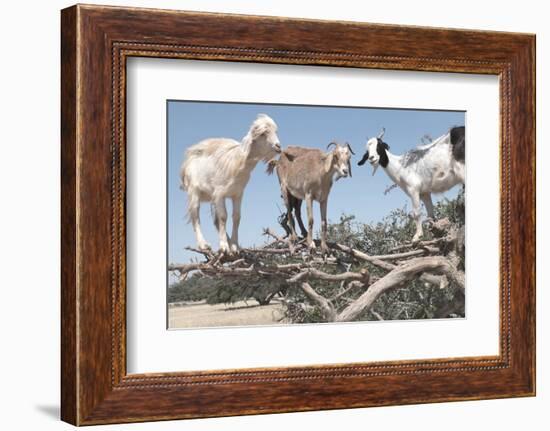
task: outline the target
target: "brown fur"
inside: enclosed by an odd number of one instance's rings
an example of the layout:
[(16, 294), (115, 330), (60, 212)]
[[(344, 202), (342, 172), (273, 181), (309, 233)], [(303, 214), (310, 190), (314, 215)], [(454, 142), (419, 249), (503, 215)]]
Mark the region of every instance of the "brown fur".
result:
[[(321, 245), (326, 250), (326, 209), (328, 198), (333, 182), (333, 176), (337, 173), (341, 175), (342, 165), (347, 167), (345, 175), (351, 172), (349, 168), (349, 160), (352, 150), (348, 147), (335, 144), (335, 148), (330, 152), (326, 153), (318, 149), (291, 146), (284, 150), (279, 159), (270, 161), (267, 168), (267, 173), (272, 174), (276, 169), (281, 187), (281, 193), (287, 209), (288, 223), (292, 232), (291, 237), (295, 240), (296, 236), (292, 211), (296, 214), (302, 233), (307, 236), (308, 245), (313, 248), (312, 231), (313, 224), (312, 201), (318, 201), (321, 207), (322, 229)], [(306, 200), (308, 207), (308, 221), (309, 229), (306, 231), (301, 218), (300, 212), (302, 200)]]

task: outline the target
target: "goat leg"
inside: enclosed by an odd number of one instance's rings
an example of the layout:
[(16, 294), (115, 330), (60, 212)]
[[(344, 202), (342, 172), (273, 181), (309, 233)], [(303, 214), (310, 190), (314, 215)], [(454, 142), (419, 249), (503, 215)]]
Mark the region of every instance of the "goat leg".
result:
[(316, 247), (312, 237), (314, 219), (313, 216), (313, 198), (310, 192), (306, 195), (306, 202), (308, 217), (308, 227), (307, 240), (307, 244), (310, 249), (315, 249)]
[(290, 241), (293, 243), (297, 241), (297, 237), (295, 229), (294, 220), (292, 213), (292, 208), (291, 199), (294, 197), (284, 188), (282, 193), (285, 206), (287, 210), (287, 216), (288, 226), (290, 230)]
[(226, 230), (227, 212), (224, 198), (219, 198), (214, 201), (215, 224), (218, 231), (219, 237), (219, 251), (225, 253), (229, 253), (229, 249), (228, 238)]
[(202, 233), (200, 226), (200, 202), (196, 194), (189, 191), (188, 210), (188, 215), (190, 220), (196, 237), (197, 243), (197, 248), (202, 251), (211, 249), (211, 247), (205, 239)]
[(424, 194), (420, 194), (420, 198), (424, 204), (426, 208), (427, 214), (429, 219), (434, 219), (434, 209), (430, 193), (422, 193)]
[(321, 222), (321, 247), (323, 254), (328, 254), (328, 249), (326, 241), (327, 235), (327, 199), (324, 200), (320, 202)]
[(416, 231), (411, 242), (415, 243), (419, 242), (423, 234), (423, 229), (421, 220), (420, 201), (420, 197), (418, 193), (412, 190), (410, 194), (412, 202), (412, 216), (415, 221), (416, 227)]
[(305, 227), (301, 216), (301, 210), (302, 200), (294, 197), (292, 197), (292, 205), (294, 209), (294, 213), (299, 226), (301, 232), (301, 236), (304, 238), (307, 237), (308, 232)]
[(288, 213), (286, 212), (280, 215), (277, 219), (278, 222), (285, 232), (285, 237), (283, 238), (289, 238), (291, 234), (291, 230), (288, 224)]
[(238, 197), (233, 197), (232, 202), (232, 232), (231, 237), (229, 241), (232, 254), (233, 253), (237, 253), (239, 248), (238, 241), (238, 233), (241, 216), (241, 210), (242, 196), (236, 196)]

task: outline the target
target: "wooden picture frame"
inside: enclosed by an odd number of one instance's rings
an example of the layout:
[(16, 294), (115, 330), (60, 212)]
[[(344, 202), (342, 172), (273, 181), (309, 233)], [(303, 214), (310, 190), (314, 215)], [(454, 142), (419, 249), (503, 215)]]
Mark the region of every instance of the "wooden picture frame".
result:
[[(535, 35), (278, 18), (79, 5), (62, 10), (61, 21), (62, 229), (61, 419), (79, 425), (360, 407), (535, 395)], [(495, 356), (236, 370), (142, 374), (126, 374), (125, 159), (125, 64), (131, 56), (313, 65), (400, 70), (471, 73), (499, 75), (500, 88), (501, 208), (500, 231), (500, 354)]]

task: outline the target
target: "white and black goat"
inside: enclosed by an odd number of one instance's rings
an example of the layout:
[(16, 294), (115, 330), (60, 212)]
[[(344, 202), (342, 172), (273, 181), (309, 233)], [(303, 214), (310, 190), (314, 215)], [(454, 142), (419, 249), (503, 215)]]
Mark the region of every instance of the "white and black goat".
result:
[[(297, 240), (292, 212), (294, 211), (302, 232), (307, 238), (308, 247), (315, 248), (312, 236), (313, 224), (313, 200), (318, 201), (320, 205), (321, 219), (321, 246), (323, 253), (327, 251), (326, 237), (327, 233), (327, 206), (329, 194), (334, 180), (352, 175), (350, 158), (353, 152), (349, 144), (342, 145), (331, 141), (327, 148), (334, 146), (333, 150), (327, 153), (318, 149), (290, 146), (282, 152), (279, 160), (273, 160), (269, 162), (267, 170), (268, 174), (272, 174), (276, 169), (281, 189), (282, 196), (287, 210), (288, 223), (291, 231), (291, 241)], [(308, 216), (308, 229), (305, 233), (300, 211), (302, 200), (306, 201)]]
[[(238, 233), (242, 196), (253, 169), (260, 160), (269, 161), (281, 151), (276, 124), (270, 117), (260, 113), (241, 142), (225, 138), (212, 138), (204, 140), (192, 146), (188, 149), (180, 171), (181, 187), (188, 195), (188, 214), (195, 233), (199, 249), (207, 249), (211, 246), (206, 242), (200, 229), (199, 210), (200, 202), (211, 202), (215, 226), (219, 234), (219, 248), (221, 252), (238, 251)], [(232, 216), (233, 226), (231, 238), (227, 237), (226, 228), (227, 213), (225, 199), (232, 199)]]
[(431, 193), (443, 193), (458, 184), (465, 184), (465, 126), (452, 127), (449, 132), (427, 145), (420, 146), (401, 155), (395, 155), (390, 153), (388, 144), (383, 141), (384, 130), (376, 137), (369, 139), (366, 145), (366, 153), (358, 164), (362, 165), (368, 160), (373, 168), (373, 176), (379, 164), (383, 168), (391, 179), (412, 199), (412, 214), (416, 224), (416, 231), (412, 242), (417, 242), (423, 234), (420, 210), (420, 200), (424, 203), (429, 218), (434, 218)]

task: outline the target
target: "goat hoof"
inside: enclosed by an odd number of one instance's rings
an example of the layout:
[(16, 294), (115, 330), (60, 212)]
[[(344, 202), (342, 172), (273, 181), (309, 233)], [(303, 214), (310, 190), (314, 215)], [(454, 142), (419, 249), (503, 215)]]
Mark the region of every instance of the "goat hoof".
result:
[(229, 245), (227, 244), (220, 244), (219, 248), (219, 252), (228, 254), (230, 251)]
[(211, 245), (209, 243), (203, 242), (205, 243), (199, 243), (198, 245), (198, 249), (202, 251), (211, 251), (212, 249)]
[(232, 244), (230, 248), (232, 254), (238, 254), (239, 250), (239, 246), (235, 244)]

